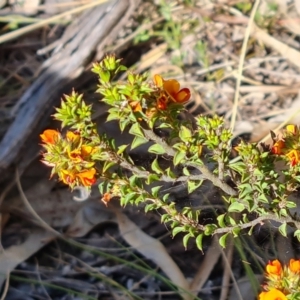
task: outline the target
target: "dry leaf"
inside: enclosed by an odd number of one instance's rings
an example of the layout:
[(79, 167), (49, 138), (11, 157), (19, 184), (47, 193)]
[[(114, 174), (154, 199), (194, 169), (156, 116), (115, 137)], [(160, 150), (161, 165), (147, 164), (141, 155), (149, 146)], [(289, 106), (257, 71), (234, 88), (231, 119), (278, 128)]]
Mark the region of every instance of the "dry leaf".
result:
[[(117, 217), (120, 232), (125, 241), (139, 252), (144, 256), (157, 264), (171, 280), (174, 284), (183, 289), (189, 292), (189, 285), (186, 279), (183, 274), (179, 268), (170, 256), (162, 243), (156, 239), (148, 235), (144, 232), (131, 221), (123, 214), (117, 209), (114, 209)], [(192, 299), (191, 294), (182, 294), (183, 299)]]
[(43, 229), (37, 228), (33, 228), (24, 243), (14, 246), (12, 246), (6, 249), (1, 251), (0, 256), (0, 286), (1, 288), (5, 280), (7, 275), (13, 270), (14, 270), (17, 265), (24, 261), (52, 240), (55, 236), (54, 234)]

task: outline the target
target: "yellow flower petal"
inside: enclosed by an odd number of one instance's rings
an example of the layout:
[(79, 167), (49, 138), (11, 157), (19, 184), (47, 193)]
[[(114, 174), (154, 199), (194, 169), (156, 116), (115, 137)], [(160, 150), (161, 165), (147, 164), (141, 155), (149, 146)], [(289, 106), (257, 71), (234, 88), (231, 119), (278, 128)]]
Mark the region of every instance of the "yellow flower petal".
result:
[(163, 87), (163, 83), (164, 81), (162, 77), (160, 75), (156, 74), (154, 76), (154, 84), (158, 87), (160, 88)]
[(81, 136), (77, 133), (71, 132), (73, 131), (68, 131), (66, 134), (66, 139), (70, 142), (75, 142), (79, 141), (80, 137)]
[(285, 155), (287, 157), (291, 164), (291, 166), (294, 166), (300, 162), (300, 154), (298, 150), (292, 149), (294, 150), (292, 150)]
[(267, 292), (261, 292), (259, 296), (259, 300), (287, 300), (287, 297), (280, 291), (276, 289), (273, 289)]
[(298, 131), (298, 127), (295, 125), (289, 124), (291, 125), (287, 125), (286, 128), (287, 131), (295, 135)]

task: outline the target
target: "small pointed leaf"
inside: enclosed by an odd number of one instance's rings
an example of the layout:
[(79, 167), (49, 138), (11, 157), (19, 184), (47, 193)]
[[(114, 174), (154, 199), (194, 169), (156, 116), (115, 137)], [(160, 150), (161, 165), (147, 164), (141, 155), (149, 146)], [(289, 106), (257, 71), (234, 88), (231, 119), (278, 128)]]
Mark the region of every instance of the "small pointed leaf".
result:
[(161, 145), (155, 144), (151, 146), (150, 146), (148, 150), (148, 152), (160, 155), (161, 154), (165, 154), (166, 151), (165, 150)]
[(220, 237), (219, 242), (219, 243), (221, 246), (221, 247), (225, 248), (226, 244), (226, 240), (229, 233), (228, 233), (224, 234), (224, 235)]

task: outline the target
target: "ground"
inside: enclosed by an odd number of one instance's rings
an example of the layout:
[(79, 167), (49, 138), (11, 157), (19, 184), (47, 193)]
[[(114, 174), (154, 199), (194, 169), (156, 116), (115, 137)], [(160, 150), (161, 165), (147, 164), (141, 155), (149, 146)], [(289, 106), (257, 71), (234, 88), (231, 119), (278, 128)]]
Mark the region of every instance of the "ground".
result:
[[(271, 142), (269, 131), (279, 132), (286, 123), (300, 124), (299, 82), (300, 52), (299, 26), (300, 4), (299, 0), (289, 1), (185, 0), (179, 1), (114, 1), (104, 4), (100, 1), (47, 1), (1, 2), (0, 71), (0, 167), (2, 243), (3, 251), (0, 257), (0, 271), (6, 275), (1, 278), (3, 299), (181, 299), (178, 287), (185, 287), (188, 281), (199, 294), (197, 299), (257, 299), (250, 282), (256, 282), (258, 290), (264, 266), (269, 259), (278, 258), (285, 262), (294, 257), (299, 257), (299, 243), (291, 237), (285, 238), (275, 233), (277, 224), (256, 226), (253, 236), (243, 235), (222, 251), (215, 238), (206, 238), (202, 254), (191, 240), (186, 250), (182, 244), (182, 235), (172, 238), (169, 228), (160, 223), (160, 212), (145, 214), (142, 209), (127, 206), (125, 210), (111, 211), (102, 204), (95, 188), (89, 201), (75, 202), (69, 188), (49, 178), (49, 171), (40, 161), (39, 135), (43, 129), (60, 127), (50, 117), (63, 94), (75, 90), (84, 93), (85, 100), (94, 105), (94, 118), (101, 132), (105, 132), (121, 141), (128, 141), (128, 134), (121, 135), (114, 123), (105, 123), (107, 107), (99, 102), (100, 96), (94, 93), (98, 81), (90, 70), (93, 62), (101, 59), (105, 53), (114, 53), (123, 59), (123, 63), (136, 72), (148, 72), (150, 81), (154, 74), (160, 74), (167, 78), (175, 78), (192, 91), (191, 101), (186, 106), (191, 114), (222, 115), (227, 125), (234, 127), (234, 137), (253, 142)], [(185, 200), (200, 206), (221, 205), (218, 193), (209, 191), (211, 186), (205, 184), (202, 190)], [(30, 206), (45, 223), (41, 223), (31, 211)], [(14, 180), (17, 167), (21, 184)], [(145, 153), (137, 153), (137, 159), (143, 160)], [(25, 191), (26, 198), (20, 195), (20, 185)], [(211, 217), (208, 209), (206, 218)]]

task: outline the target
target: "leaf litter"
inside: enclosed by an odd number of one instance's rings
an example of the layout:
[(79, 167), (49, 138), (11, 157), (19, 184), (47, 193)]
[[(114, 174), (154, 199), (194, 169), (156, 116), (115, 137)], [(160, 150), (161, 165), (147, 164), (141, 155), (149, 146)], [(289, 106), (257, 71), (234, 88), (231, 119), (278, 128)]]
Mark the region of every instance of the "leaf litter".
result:
[[(249, 276), (245, 277), (244, 264), (250, 264), (255, 274), (262, 274), (262, 262), (277, 257), (284, 261), (299, 254), (299, 248), (291, 236), (283, 242), (268, 226), (256, 228), (254, 238), (244, 237), (246, 261), (241, 259), (236, 248), (232, 248), (233, 253), (224, 253), (210, 240), (205, 240), (204, 255), (197, 250), (191, 240), (186, 251), (183, 246), (180, 235), (172, 240), (169, 230), (162, 225), (157, 214), (144, 215), (141, 208), (138, 214), (135, 208), (127, 208), (116, 215), (102, 206), (96, 193), (88, 202), (79, 203), (74, 201), (69, 191), (57, 184), (53, 187), (50, 182), (40, 184), (37, 179), (47, 180), (47, 174), (39, 169), (39, 160), (34, 158), (21, 177), (29, 203), (36, 213), (61, 235), (53, 241), (53, 233), (38, 227), (14, 187), (1, 206), (3, 224), (1, 238), (3, 249), (0, 256), (0, 267), (3, 283), (5, 278), (10, 278), (3, 290), (5, 299), (87, 299), (173, 299), (188, 298), (190, 293), (199, 293), (200, 299), (225, 299), (230, 292), (230, 299), (253, 299)], [(273, 6), (267, 1), (261, 0), (251, 28), (241, 75), (238, 70), (242, 46), (249, 21), (252, 6), (241, 5), (244, 1), (194, 1), (195, 5), (184, 5), (184, 1), (170, 1), (170, 6), (143, 1), (106, 51), (116, 49), (127, 64), (140, 72), (147, 71), (178, 79), (193, 91), (193, 101), (187, 105), (192, 114), (222, 114), (230, 125), (237, 78), (241, 81), (234, 132), (235, 136), (248, 135), (251, 141), (259, 141), (269, 134), (270, 130), (281, 127), (285, 123), (299, 123), (299, 95), (300, 79), (299, 75), (300, 47), (298, 33), (299, 1), (272, 1)], [(1, 46), (1, 53), (0, 136), (4, 136), (14, 119), (12, 112), (19, 99), (39, 76), (38, 68), (55, 52), (55, 45), (68, 25), (58, 22), (41, 27)], [(205, 207), (221, 205), (220, 196), (207, 185), (203, 189), (190, 195), (180, 194), (177, 200), (183, 206), (185, 201), (200, 207)], [(59, 11), (46, 9), (47, 0), (43, 7), (36, 1), (33, 8), (15, 7), (17, 13), (28, 12), (35, 18), (41, 19), (68, 11), (69, 6), (58, 2)], [(119, 133), (115, 127), (103, 123), (105, 108), (100, 104), (96, 104), (96, 113), (101, 129), (114, 136)], [(95, 82), (73, 85), (85, 93), (85, 97), (92, 102), (96, 100), (92, 92)], [(168, 26), (170, 15), (180, 28), (180, 40)], [(141, 250), (139, 242), (144, 238), (152, 242), (146, 252)], [(1, 7), (0, 13), (8, 15), (13, 13), (14, 5)], [(2, 33), (8, 33), (14, 24), (8, 23), (0, 28)], [(260, 245), (257, 256), (247, 245)], [(128, 237), (125, 233), (127, 224), (133, 230)], [(211, 217), (211, 211), (208, 207), (204, 220)], [(8, 181), (2, 181), (1, 189), (6, 187)], [(178, 287), (186, 289), (181, 293), (177, 291)], [(33, 186), (42, 187), (42, 192)], [(76, 7), (79, 3), (69, 2)], [(133, 232), (138, 236), (133, 239)]]

